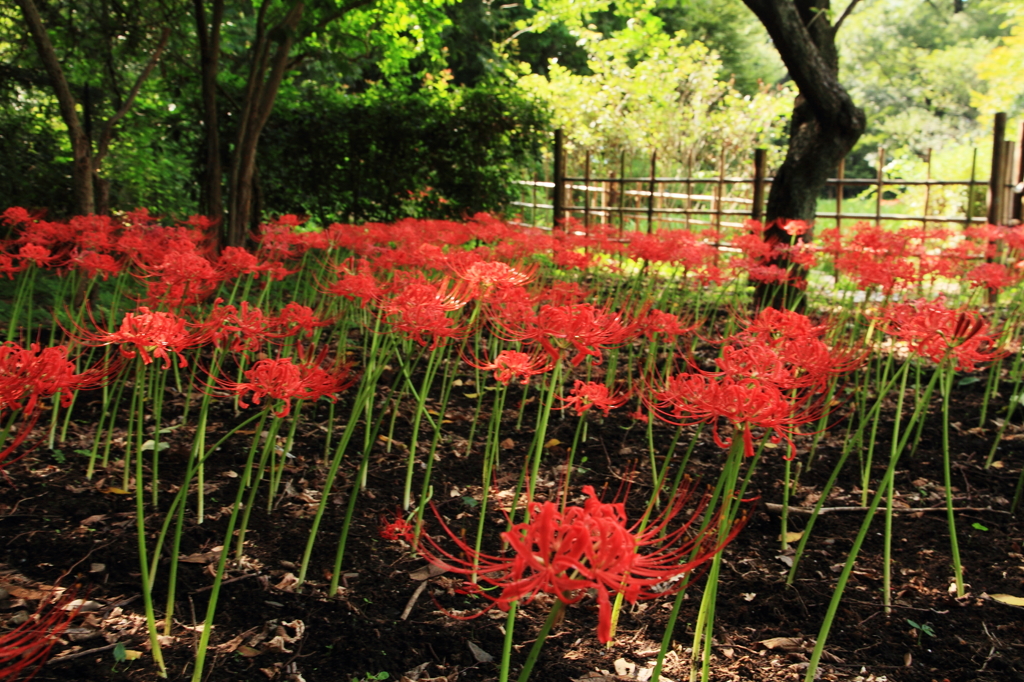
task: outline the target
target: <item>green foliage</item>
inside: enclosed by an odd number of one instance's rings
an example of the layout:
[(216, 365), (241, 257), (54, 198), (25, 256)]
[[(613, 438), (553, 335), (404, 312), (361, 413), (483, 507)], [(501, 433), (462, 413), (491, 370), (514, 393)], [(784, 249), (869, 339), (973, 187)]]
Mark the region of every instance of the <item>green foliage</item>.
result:
[(282, 102), (269, 122), (259, 161), (264, 208), (277, 212), (309, 213), (321, 220), (382, 221), (408, 217), (456, 218), (482, 210), (498, 211), (508, 202), (514, 167), (527, 163), (536, 154), (547, 119), (541, 106), (506, 87), (493, 85), (464, 89), (406, 92), (379, 88), (361, 96), (312, 91), (300, 99)]
[(838, 33), (841, 62), (840, 76), (856, 102), (865, 108), (868, 115), (868, 131), (861, 139), (853, 155), (862, 156), (882, 144), (889, 150), (910, 156), (923, 156), (928, 148), (936, 149), (987, 133), (988, 128), (979, 126), (979, 112), (972, 101), (973, 94), (986, 88), (976, 70), (1006, 30), (1000, 27), (1004, 17), (987, 2), (967, 3), (963, 12), (954, 13), (953, 3), (922, 3), (915, 0), (880, 0), (863, 6), (851, 15)]
[(55, 104), (44, 97), (36, 98), (33, 94), (19, 88), (14, 88), (0, 107), (0, 156), (4, 161), (0, 166), (0, 207), (19, 205), (33, 209), (46, 209), (50, 217), (67, 216), (73, 208), (70, 152), (66, 136), (54, 124)]
[(721, 62), (703, 43), (689, 41), (684, 34), (667, 35), (660, 19), (650, 15), (629, 21), (625, 28), (607, 37), (593, 30), (580, 39), (588, 51), (588, 74), (577, 74), (557, 63), (551, 63), (547, 77), (536, 74), (522, 76), (520, 86), (549, 102), (554, 112), (554, 125), (565, 130), (574, 151), (591, 150), (607, 160), (616, 159), (620, 153), (649, 155), (651, 149), (659, 149), (659, 158), (684, 165), (690, 160), (715, 155), (724, 147), (743, 152), (743, 163), (749, 164), (749, 149), (780, 136), (783, 122), (792, 105), (792, 91), (764, 88), (754, 96), (742, 95), (719, 77)]

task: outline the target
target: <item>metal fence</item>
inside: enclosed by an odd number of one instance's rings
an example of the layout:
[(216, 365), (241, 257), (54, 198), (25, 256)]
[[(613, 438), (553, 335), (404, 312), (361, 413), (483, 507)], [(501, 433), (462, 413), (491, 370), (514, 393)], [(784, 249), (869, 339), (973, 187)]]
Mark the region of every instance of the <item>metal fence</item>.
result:
[[(584, 226), (610, 224), (622, 230), (652, 230), (662, 228), (739, 228), (747, 218), (762, 219), (765, 202), (773, 178), (767, 175), (767, 155), (764, 149), (754, 150), (751, 177), (726, 176), (723, 161), (715, 177), (666, 177), (657, 175), (657, 152), (651, 154), (649, 176), (594, 177), (591, 173), (591, 156), (587, 152), (582, 175), (568, 175), (562, 130), (556, 131), (552, 180), (533, 179), (516, 181), (522, 188), (520, 200), (511, 203), (527, 225), (551, 227), (571, 216)], [(885, 150), (879, 147), (875, 178), (845, 178), (845, 162), (838, 164), (837, 177), (828, 179), (827, 186), (833, 188), (837, 210), (817, 213), (817, 225), (826, 226), (831, 219), (838, 228), (846, 221), (874, 221), (917, 222), (926, 227), (934, 223), (1015, 225), (1022, 220), (1021, 189), (1024, 185), (1024, 159), (1020, 153), (1024, 142), (1024, 126), (1021, 133), (1021, 145), (1005, 139), (1006, 114), (995, 115), (991, 169), (988, 179), (977, 179), (977, 149), (968, 180), (931, 180), (931, 153), (927, 157), (927, 176), (924, 181), (885, 177)], [(885, 212), (886, 191), (924, 186), (923, 210), (918, 214)], [(954, 215), (930, 211), (933, 191), (957, 187), (965, 196), (965, 211)], [(844, 188), (857, 186), (874, 189), (875, 206), (872, 213), (843, 211)]]

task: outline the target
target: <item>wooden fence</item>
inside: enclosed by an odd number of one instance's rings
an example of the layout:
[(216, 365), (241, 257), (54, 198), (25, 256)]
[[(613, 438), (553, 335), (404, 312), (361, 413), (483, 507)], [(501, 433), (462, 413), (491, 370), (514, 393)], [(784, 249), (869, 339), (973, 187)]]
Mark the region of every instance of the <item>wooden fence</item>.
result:
[[(518, 180), (524, 199), (512, 203), (526, 225), (551, 227), (572, 216), (586, 228), (593, 224), (617, 224), (619, 229), (648, 230), (665, 227), (709, 227), (715, 229), (741, 226), (746, 218), (762, 219), (767, 193), (773, 179), (767, 175), (767, 152), (761, 148), (753, 151), (752, 177), (725, 176), (723, 161), (716, 177), (663, 177), (657, 175), (657, 152), (652, 153), (648, 176), (626, 177), (624, 157), (617, 177), (594, 177), (591, 173), (591, 156), (587, 152), (582, 175), (568, 175), (562, 130), (556, 132), (552, 180)], [(925, 181), (884, 177), (885, 149), (879, 148), (875, 178), (845, 178), (845, 162), (839, 162), (837, 177), (828, 179), (827, 186), (834, 188), (836, 211), (817, 213), (818, 224), (831, 219), (840, 228), (845, 220), (853, 221), (943, 223), (1015, 225), (1022, 220), (1021, 194), (1024, 189), (1024, 125), (1019, 144), (1005, 139), (1006, 113), (995, 114), (991, 170), (987, 180), (977, 180), (977, 149), (968, 180), (931, 180), (931, 154), (927, 156), (927, 175)], [(923, 211), (918, 215), (885, 212), (885, 188), (905, 188), (924, 186)], [(934, 214), (929, 211), (933, 188), (958, 188), (966, 194), (966, 212), (953, 215)], [(874, 213), (843, 212), (843, 188), (857, 186), (875, 189)], [(982, 191), (985, 195), (983, 212), (980, 208)]]

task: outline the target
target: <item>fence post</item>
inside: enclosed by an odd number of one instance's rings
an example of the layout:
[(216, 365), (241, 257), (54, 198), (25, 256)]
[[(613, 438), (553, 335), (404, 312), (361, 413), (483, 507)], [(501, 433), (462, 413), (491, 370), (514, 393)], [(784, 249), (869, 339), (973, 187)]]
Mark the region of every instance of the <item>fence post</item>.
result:
[(647, 233), (651, 235), (653, 226), (654, 204), (656, 169), (657, 152), (653, 150), (651, 158), (650, 178), (647, 217)]
[(1002, 195), (1001, 210), (1002, 208), (1000, 225), (1008, 225), (1012, 215), (1014, 196), (1012, 185), (1013, 167), (1013, 162), (1015, 154), (1015, 142), (1007, 139), (1004, 144), (1003, 166), (1001, 174), (1001, 191)]
[(764, 181), (766, 174), (767, 150), (763, 148), (755, 149), (754, 162), (753, 201), (751, 218), (756, 221), (761, 221), (764, 201)]
[(885, 149), (879, 146), (877, 156), (877, 175), (876, 198), (876, 225), (881, 226), (882, 203), (884, 188), (884, 177)]
[(988, 197), (988, 208), (987, 219), (990, 224), (1001, 224), (1003, 215), (1003, 211), (1004, 181), (1003, 171), (1004, 167), (1004, 158), (1005, 149), (1004, 140), (1007, 117), (1006, 112), (1000, 112), (995, 114), (994, 120), (992, 158)]
[(565, 207), (565, 164), (563, 130), (559, 129), (555, 131), (554, 168), (553, 172), (554, 178), (553, 199), (552, 203), (553, 209), (553, 227), (557, 228), (564, 219)]
[(1022, 195), (1017, 188), (1024, 180), (1024, 123), (1022, 123), (1018, 142), (1016, 146), (1016, 152), (1015, 161), (1009, 181), (1014, 187), (1011, 196), (1011, 217), (1019, 223), (1024, 219), (1024, 206), (1022, 206)]
[(841, 231), (842, 223), (842, 204), (844, 188), (845, 170), (845, 157), (839, 160), (837, 175), (838, 181), (836, 195), (836, 227), (837, 231)]
[(587, 233), (589, 236), (589, 230), (591, 206), (590, 186), (591, 180), (591, 154), (589, 150), (586, 152), (585, 163), (584, 186), (584, 226)]

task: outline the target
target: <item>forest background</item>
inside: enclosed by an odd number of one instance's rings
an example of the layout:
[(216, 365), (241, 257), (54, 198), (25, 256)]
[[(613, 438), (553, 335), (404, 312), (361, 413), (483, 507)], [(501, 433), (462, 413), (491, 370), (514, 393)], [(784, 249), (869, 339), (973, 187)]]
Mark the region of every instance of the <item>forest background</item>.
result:
[[(23, 205), (56, 218), (82, 211), (83, 199), (76, 191), (75, 122), (89, 162), (91, 208), (99, 213), (145, 207), (167, 217), (239, 215), (245, 224), (269, 215), (302, 214), (316, 223), (386, 221), (407, 217), (457, 218), (482, 210), (502, 212), (516, 193), (512, 180), (539, 173), (556, 127), (565, 130), (571, 159), (590, 151), (600, 175), (623, 157), (641, 159), (658, 149), (660, 174), (716, 172), (723, 159), (729, 173), (748, 174), (754, 147), (768, 147), (771, 168), (782, 162), (795, 90), (762, 25), (740, 0), (541, 0), (513, 2), (430, 0), (193, 0), (20, 0), (0, 5), (0, 206)], [(1009, 112), (1011, 132), (1018, 129), (1024, 105), (1024, 1), (863, 0), (855, 5), (838, 30), (841, 81), (867, 113), (868, 128), (846, 161), (846, 177), (874, 177), (878, 146), (885, 146), (885, 172), (890, 178), (923, 179), (929, 152), (932, 178), (963, 179), (969, 175), (975, 147), (987, 155), (994, 112)], [(35, 9), (75, 112), (61, 107), (53, 64), (47, 65), (29, 16)], [(846, 8), (842, 2), (831, 10), (833, 24)]]

